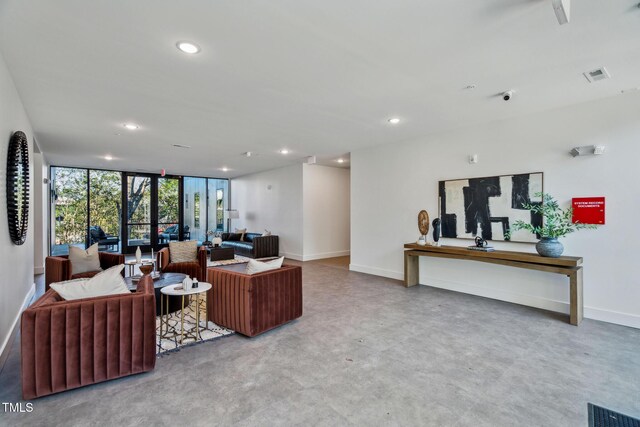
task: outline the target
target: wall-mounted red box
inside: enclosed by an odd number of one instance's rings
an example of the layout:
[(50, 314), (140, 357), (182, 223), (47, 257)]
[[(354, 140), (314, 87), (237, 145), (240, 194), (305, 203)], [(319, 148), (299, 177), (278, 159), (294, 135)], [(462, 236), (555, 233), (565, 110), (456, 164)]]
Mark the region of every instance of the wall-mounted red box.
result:
[(573, 223), (592, 224), (605, 224), (605, 197), (588, 197), (586, 198), (573, 198), (572, 201), (573, 214), (572, 221)]

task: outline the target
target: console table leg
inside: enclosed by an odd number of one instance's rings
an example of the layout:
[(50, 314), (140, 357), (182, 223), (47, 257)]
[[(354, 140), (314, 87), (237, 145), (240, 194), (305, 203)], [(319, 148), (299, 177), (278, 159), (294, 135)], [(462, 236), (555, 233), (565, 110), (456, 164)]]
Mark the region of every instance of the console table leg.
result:
[(407, 251), (404, 254), (404, 279), (405, 287), (410, 287), (419, 284), (419, 257), (409, 255)]
[(570, 280), (570, 324), (577, 326), (580, 324), (583, 319), (583, 269), (579, 268), (569, 276)]

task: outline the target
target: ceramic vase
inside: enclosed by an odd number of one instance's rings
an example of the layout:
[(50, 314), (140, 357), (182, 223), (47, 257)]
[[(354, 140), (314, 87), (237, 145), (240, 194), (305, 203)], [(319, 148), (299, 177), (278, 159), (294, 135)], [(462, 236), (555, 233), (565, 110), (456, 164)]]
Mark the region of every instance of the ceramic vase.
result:
[(193, 281), (188, 275), (182, 282), (184, 292), (185, 291), (190, 291), (193, 285)]
[(136, 250), (135, 255), (136, 263), (138, 264), (142, 263), (141, 262), (142, 255), (140, 247), (138, 246)]
[(553, 238), (543, 237), (536, 245), (536, 249), (538, 253), (542, 256), (547, 257), (556, 258), (561, 256), (564, 250), (563, 245), (559, 242), (557, 238)]

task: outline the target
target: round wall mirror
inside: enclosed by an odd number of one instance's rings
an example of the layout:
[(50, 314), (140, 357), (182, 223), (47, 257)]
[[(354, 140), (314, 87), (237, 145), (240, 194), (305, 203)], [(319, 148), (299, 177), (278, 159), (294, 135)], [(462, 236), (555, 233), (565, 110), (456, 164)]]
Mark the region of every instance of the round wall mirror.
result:
[(7, 162), (6, 192), (7, 198), (8, 220), (9, 229), (11, 240), (17, 245), (22, 245), (26, 240), (29, 210), (29, 170), (28, 143), (26, 135), (21, 131), (17, 131), (12, 136), (9, 144)]

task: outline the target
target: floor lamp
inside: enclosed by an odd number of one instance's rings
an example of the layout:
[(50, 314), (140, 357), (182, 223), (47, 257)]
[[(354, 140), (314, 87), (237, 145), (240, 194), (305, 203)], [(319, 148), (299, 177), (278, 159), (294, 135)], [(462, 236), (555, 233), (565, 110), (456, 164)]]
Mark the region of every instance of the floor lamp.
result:
[(227, 215), (228, 227), (228, 232), (231, 232), (231, 220), (234, 219), (239, 219), (239, 214), (238, 210), (228, 210), (226, 211)]

